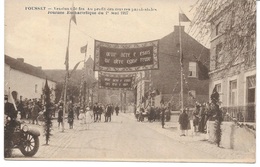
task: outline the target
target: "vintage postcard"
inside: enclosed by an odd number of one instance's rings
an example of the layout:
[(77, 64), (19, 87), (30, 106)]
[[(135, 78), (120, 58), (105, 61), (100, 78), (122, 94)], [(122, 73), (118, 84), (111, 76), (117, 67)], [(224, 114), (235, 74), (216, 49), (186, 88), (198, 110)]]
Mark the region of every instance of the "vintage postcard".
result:
[(63, 0), (5, 0), (4, 5), (4, 110), (4, 159), (8, 161), (21, 160), (54, 160), (142, 162), (209, 162), (256, 163), (256, 0), (250, 0), (184, 0), (142, 0)]

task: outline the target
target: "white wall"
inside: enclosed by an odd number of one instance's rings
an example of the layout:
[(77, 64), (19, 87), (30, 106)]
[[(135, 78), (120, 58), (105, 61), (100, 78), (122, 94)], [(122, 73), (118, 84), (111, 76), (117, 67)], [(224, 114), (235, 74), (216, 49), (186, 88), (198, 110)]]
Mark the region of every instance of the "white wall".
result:
[[(10, 66), (5, 64), (5, 93), (10, 94), (11, 94), (12, 91), (16, 91), (18, 94), (17, 98), (20, 98), (21, 95), (24, 100), (26, 98), (31, 99), (36, 98), (40, 98), (42, 93), (42, 87), (43, 89), (46, 81), (45, 80), (45, 79), (33, 76), (14, 69), (10, 68)], [(56, 85), (56, 83), (48, 80), (48, 83), (49, 87), (55, 89)], [(35, 85), (37, 85), (37, 91), (35, 91)]]

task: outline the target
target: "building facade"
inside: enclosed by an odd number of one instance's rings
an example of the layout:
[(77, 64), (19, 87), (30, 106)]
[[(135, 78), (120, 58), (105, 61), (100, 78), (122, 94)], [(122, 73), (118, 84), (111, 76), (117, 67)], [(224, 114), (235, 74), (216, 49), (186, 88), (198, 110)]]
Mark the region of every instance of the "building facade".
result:
[[(224, 113), (228, 113), (228, 115), (240, 121), (244, 121), (255, 122), (255, 107), (256, 73), (256, 63), (255, 38), (256, 34), (255, 31), (250, 29), (244, 30), (242, 26), (249, 24), (254, 27), (254, 22), (250, 20), (246, 22), (242, 21), (242, 17), (246, 17), (247, 13), (242, 14), (241, 11), (234, 8), (233, 1), (230, 1), (224, 8), (214, 13), (209, 17), (209, 21), (211, 24), (211, 33), (210, 62), (210, 79), (209, 90), (211, 93), (215, 86), (220, 95), (221, 106)], [(255, 6), (252, 6), (252, 10), (248, 10), (248, 15), (253, 15)], [(226, 121), (231, 118), (225, 117)]]
[(181, 30), (182, 49), (183, 55), (183, 87), (184, 103), (184, 107), (194, 108), (196, 100), (201, 103), (209, 101), (209, 87), (208, 89), (209, 80), (199, 78), (199, 72), (197, 60), (201, 61), (205, 66), (209, 67), (209, 49), (204, 46), (197, 41), (189, 35), (184, 31), (184, 27), (175, 26), (173, 32), (159, 40), (159, 69), (157, 70), (143, 71), (138, 73), (137, 78), (137, 94), (137, 106), (139, 106), (143, 101), (146, 106), (148, 99), (147, 92), (154, 92), (152, 97), (151, 104), (155, 106), (159, 106), (161, 101), (165, 103), (169, 103), (172, 110), (179, 110), (181, 107), (180, 97), (181, 87), (181, 72), (179, 47), (180, 47), (179, 35)]
[[(13, 95), (14, 100), (24, 100), (25, 98), (30, 99), (37, 99), (42, 98), (43, 92), (44, 87), (46, 82), (46, 76), (41, 67), (36, 67), (31, 65), (24, 62), (24, 59), (21, 58), (15, 59), (6, 55), (5, 56), (4, 78), (5, 80), (4, 91), (5, 95), (8, 95), (11, 100), (10, 96)], [(51, 100), (55, 100), (55, 95), (54, 91), (56, 87), (56, 82), (52, 81), (53, 80), (48, 79), (48, 85), (51, 90)]]

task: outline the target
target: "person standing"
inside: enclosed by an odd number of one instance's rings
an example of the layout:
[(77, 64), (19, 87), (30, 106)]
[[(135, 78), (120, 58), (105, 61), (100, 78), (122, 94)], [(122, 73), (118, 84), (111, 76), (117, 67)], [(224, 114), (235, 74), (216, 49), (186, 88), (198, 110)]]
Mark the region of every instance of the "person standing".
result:
[(42, 109), (38, 106), (36, 101), (34, 101), (33, 104), (31, 112), (32, 122), (32, 124), (35, 124), (35, 120), (37, 125), (38, 125), (38, 120), (37, 119), (38, 115), (41, 110)]
[(116, 113), (117, 117), (119, 113), (119, 108), (118, 104), (115, 108)]
[(86, 126), (87, 130), (88, 130), (91, 123), (92, 123), (92, 119), (93, 115), (92, 115), (89, 107), (87, 107), (86, 112), (86, 118), (85, 116), (86, 122)]
[(205, 110), (206, 104), (204, 103), (200, 108), (199, 116), (199, 120), (198, 131), (202, 133), (205, 133), (205, 119), (206, 115)]
[(161, 108), (160, 109), (162, 113), (161, 119), (161, 123), (163, 129), (164, 128), (165, 122), (165, 111), (166, 109), (164, 104), (162, 102), (161, 104)]
[(112, 106), (110, 103), (107, 108), (106, 116), (107, 120), (105, 121), (109, 122), (107, 121), (111, 122)]
[(179, 118), (179, 122), (180, 126), (181, 134), (180, 136), (187, 136), (185, 135), (185, 131), (189, 130), (188, 129), (189, 119), (187, 112), (186, 114), (186, 110), (182, 110), (184, 111), (180, 114)]
[(95, 123), (97, 121), (98, 109), (99, 111), (98, 104), (96, 102), (93, 107), (93, 111), (94, 121)]
[(60, 104), (58, 111), (58, 120), (57, 118), (58, 123), (58, 127), (59, 129), (60, 125), (63, 121), (63, 109), (61, 105)]
[(6, 94), (4, 97), (4, 106), (5, 112), (4, 110), (5, 118), (4, 135), (4, 157), (7, 158), (11, 157), (12, 151), (12, 140), (14, 131), (17, 124), (16, 120), (17, 116), (17, 111), (15, 109), (14, 105), (12, 103), (8, 102), (8, 97)]
[(73, 129), (74, 117), (74, 112), (72, 106), (69, 108), (68, 117), (68, 121), (70, 129)]
[(197, 104), (195, 110), (193, 112), (193, 125), (195, 134), (197, 134), (198, 130), (199, 120), (199, 118), (200, 104)]
[(103, 107), (100, 103), (98, 107), (97, 120), (99, 122), (101, 122), (101, 116), (104, 110), (103, 111)]

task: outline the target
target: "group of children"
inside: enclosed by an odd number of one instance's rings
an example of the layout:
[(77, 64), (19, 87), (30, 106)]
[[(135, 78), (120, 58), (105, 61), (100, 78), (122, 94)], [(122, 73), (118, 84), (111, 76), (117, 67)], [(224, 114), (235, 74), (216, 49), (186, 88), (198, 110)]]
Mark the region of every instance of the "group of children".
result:
[[(89, 125), (93, 122), (93, 113), (88, 106), (87, 108), (86, 106), (86, 109), (85, 113), (83, 109), (80, 109), (80, 112), (78, 117), (79, 121), (80, 124), (83, 129), (81, 130), (89, 129)], [(68, 112), (68, 121), (70, 129), (73, 129), (74, 119), (74, 115), (73, 110), (72, 110)], [(58, 129), (63, 121), (63, 110), (62, 106), (59, 106), (58, 115)]]

